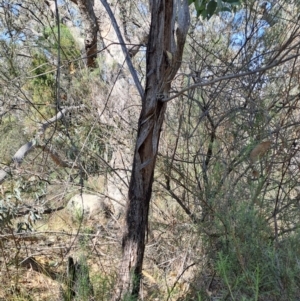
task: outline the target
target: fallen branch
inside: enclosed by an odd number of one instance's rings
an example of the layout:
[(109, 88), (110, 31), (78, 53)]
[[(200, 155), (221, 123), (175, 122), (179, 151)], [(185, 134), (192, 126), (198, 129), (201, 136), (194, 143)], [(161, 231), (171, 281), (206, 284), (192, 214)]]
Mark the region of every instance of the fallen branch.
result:
[(31, 212), (35, 214), (50, 214), (57, 211), (63, 210), (65, 207), (66, 206), (62, 206), (55, 208), (49, 208), (40, 210), (35, 208), (31, 206), (25, 206), (28, 208), (24, 210), (25, 209), (18, 211), (15, 215), (14, 213), (14, 217), (20, 217), (29, 214)]
[(44, 146), (35, 146), (38, 148), (42, 149), (43, 151), (48, 153), (55, 164), (61, 167), (68, 168), (78, 168), (78, 166), (72, 163), (68, 162), (65, 161), (61, 159), (56, 151), (49, 148), (50, 147)]
[(58, 166), (62, 167), (77, 168), (71, 164), (60, 159), (57, 153), (45, 146), (36, 146), (36, 142), (39, 138), (46, 130), (49, 126), (55, 123), (65, 117), (66, 113), (72, 111), (81, 109), (85, 107), (83, 104), (78, 106), (72, 106), (65, 108), (61, 110), (53, 117), (49, 119), (42, 123), (39, 129), (35, 138), (20, 147), (14, 155), (11, 162), (9, 164), (5, 169), (0, 170), (0, 184), (3, 183), (8, 174), (9, 170), (9, 165), (12, 163), (17, 163), (19, 166), (28, 153), (34, 149), (34, 147), (38, 147), (49, 153), (52, 159)]

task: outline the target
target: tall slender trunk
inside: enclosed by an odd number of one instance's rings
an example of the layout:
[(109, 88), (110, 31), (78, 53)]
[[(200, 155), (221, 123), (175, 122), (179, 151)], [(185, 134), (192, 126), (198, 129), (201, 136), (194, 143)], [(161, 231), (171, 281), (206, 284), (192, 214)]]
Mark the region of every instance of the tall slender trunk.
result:
[[(136, 144), (134, 155), (131, 179), (129, 189), (126, 216), (126, 223), (122, 241), (123, 255), (119, 271), (119, 277), (117, 283), (113, 300), (120, 300), (126, 295), (136, 298), (138, 297), (145, 246), (145, 236), (148, 225), (148, 220), (149, 204), (151, 199), (154, 171), (160, 135), (167, 104), (164, 99), (168, 98), (172, 81), (181, 64), (182, 55), (189, 24), (189, 13), (187, 0), (153, 0), (151, 7), (151, 23), (150, 32), (147, 50), (147, 73), (145, 94), (142, 100), (142, 109), (140, 114)], [(175, 32), (175, 19), (177, 19), (177, 28)]]

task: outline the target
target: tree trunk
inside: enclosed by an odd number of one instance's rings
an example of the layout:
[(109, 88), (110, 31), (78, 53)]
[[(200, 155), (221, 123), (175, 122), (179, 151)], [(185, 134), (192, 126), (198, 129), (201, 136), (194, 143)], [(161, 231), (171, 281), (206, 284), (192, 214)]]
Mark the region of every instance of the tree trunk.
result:
[[(142, 109), (140, 114), (139, 123), (130, 184), (129, 189), (126, 216), (126, 223), (122, 241), (123, 255), (119, 271), (119, 275), (113, 300), (121, 300), (125, 296), (129, 296), (135, 299), (138, 297), (145, 245), (145, 236), (148, 225), (148, 215), (150, 199), (151, 199), (154, 171), (161, 129), (167, 104), (163, 100), (168, 98), (172, 80), (180, 67), (185, 40), (189, 25), (189, 13), (187, 0), (179, 1), (181, 0), (157, 0), (152, 2), (151, 13), (152, 17), (147, 52), (147, 73), (145, 94), (142, 100)], [(175, 31), (175, 19), (177, 19), (176, 40), (174, 35)]]
[[(88, 68), (95, 68), (96, 64), (95, 60), (97, 57), (97, 36), (99, 28), (98, 25), (94, 10), (94, 0), (70, 0), (77, 5), (82, 19), (82, 23), (84, 27), (85, 33), (85, 37), (84, 42), (87, 60), (87, 64)], [(55, 15), (56, 5), (57, 5), (55, 0), (45, 0), (46, 5), (50, 8), (53, 18)]]
[(97, 57), (97, 34), (99, 29), (98, 26), (97, 21), (94, 10), (94, 1), (90, 0), (70, 0), (78, 6), (82, 20), (85, 30), (85, 39), (84, 41), (87, 59), (87, 64), (88, 68), (95, 68), (96, 64), (95, 60)]

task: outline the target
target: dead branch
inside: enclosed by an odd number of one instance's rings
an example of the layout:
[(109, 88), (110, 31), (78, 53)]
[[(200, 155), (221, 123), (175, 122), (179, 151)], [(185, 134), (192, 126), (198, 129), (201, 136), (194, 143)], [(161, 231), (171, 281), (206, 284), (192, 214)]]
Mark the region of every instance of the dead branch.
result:
[[(72, 106), (65, 108), (61, 110), (53, 117), (49, 119), (42, 123), (39, 129), (35, 138), (20, 147), (14, 155), (9, 165), (14, 162), (20, 165), (28, 153), (34, 149), (34, 147), (38, 147), (49, 153), (52, 159), (58, 166), (63, 167), (76, 167), (65, 161), (59, 158), (58, 154), (54, 151), (44, 146), (36, 146), (36, 142), (38, 139), (45, 131), (49, 126), (55, 123), (65, 117), (66, 113), (72, 111), (81, 109), (85, 107), (83, 104), (78, 106)], [(0, 170), (0, 185), (4, 181), (8, 173), (9, 166), (6, 167), (8, 168)]]
[(65, 161), (61, 159), (56, 151), (49, 148), (50, 147), (44, 146), (39, 146), (39, 145), (35, 147), (42, 149), (45, 153), (46, 151), (50, 156), (54, 163), (60, 167), (69, 168), (78, 168), (78, 166), (71, 163)]
[(125, 43), (114, 15), (109, 5), (106, 0), (100, 0), (102, 4), (106, 10), (110, 18), (115, 31), (119, 40), (121, 47), (122, 50), (125, 57), (126, 62), (134, 81), (141, 98), (143, 98), (144, 94), (144, 90), (142, 87), (140, 80), (138, 79), (136, 71), (133, 66), (130, 57), (131, 57), (129, 52), (125, 45)]

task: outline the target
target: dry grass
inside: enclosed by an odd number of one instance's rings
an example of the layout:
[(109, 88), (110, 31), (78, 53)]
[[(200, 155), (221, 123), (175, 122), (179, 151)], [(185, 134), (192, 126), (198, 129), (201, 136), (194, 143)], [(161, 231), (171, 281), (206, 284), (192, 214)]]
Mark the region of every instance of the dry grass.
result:
[(77, 260), (80, 256), (84, 256), (90, 269), (90, 273), (91, 277), (97, 279), (96, 275), (101, 275), (106, 278), (112, 278), (119, 255), (117, 251), (119, 247), (117, 236), (117, 229), (110, 229), (106, 228), (105, 224), (97, 224), (97, 215), (94, 220), (82, 221), (80, 219), (76, 220), (65, 210), (61, 210), (52, 214), (51, 216), (47, 216), (36, 224), (34, 232), (2, 235), (0, 242), (0, 279), (1, 283), (0, 296), (3, 300), (39, 300), (43, 301), (56, 300), (61, 300), (61, 291), (66, 273), (66, 266), (67, 258), (70, 256)]
[[(3, 300), (36, 300), (47, 301), (61, 300), (61, 291), (64, 287), (63, 281), (66, 276), (66, 263), (69, 255), (78, 260), (82, 255), (86, 259), (96, 295), (102, 296), (100, 300), (109, 300), (108, 294), (112, 287), (117, 268), (120, 260), (121, 238), (120, 221), (113, 223), (109, 220), (104, 221), (102, 216), (95, 216), (93, 220), (84, 220), (73, 218), (65, 209), (44, 217), (35, 224), (35, 232), (11, 235), (1, 238), (1, 261), (0, 280), (3, 286), (0, 296)], [(159, 198), (153, 201), (150, 229), (146, 249), (141, 294), (144, 300), (177, 300), (184, 297), (189, 289), (195, 270), (187, 267), (193, 259), (190, 255), (191, 247), (194, 240), (191, 230), (182, 218), (180, 223), (178, 217), (182, 214), (178, 207), (165, 200)]]

